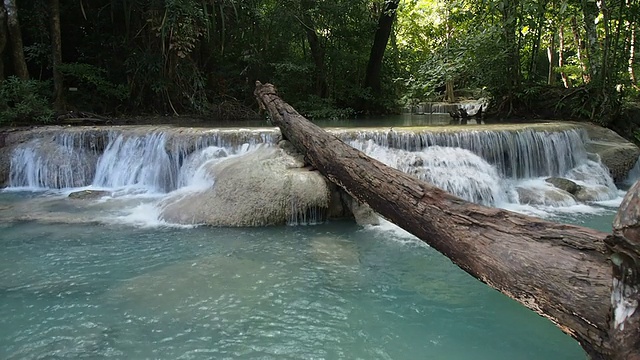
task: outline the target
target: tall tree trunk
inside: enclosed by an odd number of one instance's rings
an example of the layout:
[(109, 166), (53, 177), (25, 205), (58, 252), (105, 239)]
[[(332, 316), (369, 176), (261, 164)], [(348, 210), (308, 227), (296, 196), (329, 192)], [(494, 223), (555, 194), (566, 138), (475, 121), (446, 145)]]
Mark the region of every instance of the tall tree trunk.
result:
[[(558, 62), (558, 66), (563, 69), (564, 65), (564, 53), (565, 49), (564, 30), (564, 25), (561, 23), (559, 30), (559, 43)], [(565, 71), (561, 70), (561, 77), (565, 88), (571, 88), (571, 83)]]
[(60, 111), (64, 110), (65, 107), (63, 81), (63, 76), (59, 69), (62, 64), (61, 34), (60, 27), (60, 19), (59, 0), (50, 0), (50, 27), (52, 47), (52, 65), (54, 88), (54, 96), (55, 100), (54, 104), (55, 110)]
[(629, 57), (628, 64), (628, 70), (631, 82), (633, 87), (638, 88), (638, 84), (635, 71), (635, 60), (636, 38), (636, 25), (634, 22), (632, 25), (630, 39)]
[(18, 17), (18, 11), (15, 0), (5, 0), (3, 1), (7, 16), (7, 25), (12, 57), (13, 58), (14, 72), (18, 77), (24, 80), (29, 79), (29, 74), (24, 55), (23, 42)]
[(454, 84), (453, 80), (447, 80), (445, 84), (445, 101), (452, 103), (456, 101), (456, 99), (454, 91)]
[[(613, 19), (616, 24), (615, 31), (609, 44), (611, 50), (610, 60), (609, 62), (611, 65), (607, 67), (613, 67), (613, 71), (609, 70), (608, 75), (613, 78), (611, 80), (618, 82), (619, 76), (618, 69), (622, 70), (624, 68), (623, 61), (626, 62), (627, 47), (630, 34), (628, 24), (626, 21), (626, 17), (628, 17), (627, 11), (627, 0), (619, 0), (618, 4), (617, 18)], [(626, 23), (627, 27), (622, 26)], [(613, 14), (613, 10), (609, 13)], [(625, 35), (622, 35), (624, 30)], [(622, 36), (622, 41), (620, 40)]]
[(309, 45), (315, 68), (314, 70), (315, 84), (315, 94), (322, 98), (328, 97), (328, 86), (326, 77), (325, 54), (325, 50), (320, 38), (317, 33), (314, 26), (314, 22), (310, 14), (310, 12), (313, 7), (314, 0), (304, 0), (302, 4), (303, 17), (301, 23), (304, 28)]
[(609, 78), (608, 74), (611, 70), (609, 67), (609, 57), (611, 50), (611, 46), (612, 40), (611, 36), (610, 21), (611, 15), (610, 10), (605, 0), (597, 0), (596, 3), (598, 7), (599, 12), (602, 14), (603, 18), (601, 22), (604, 28), (604, 43), (602, 47), (600, 63), (598, 65), (600, 80), (603, 87), (606, 88), (608, 79)]
[(555, 85), (556, 79), (555, 71), (556, 57), (555, 32), (552, 31), (551, 34), (550, 44), (547, 50), (547, 55), (549, 63), (547, 85)]
[(502, 9), (503, 39), (507, 54), (507, 84), (508, 96), (510, 104), (514, 93), (520, 84), (520, 51), (516, 37), (517, 29), (519, 0), (503, 0)]
[(537, 59), (540, 47), (542, 37), (543, 27), (545, 16), (546, 6), (549, 1), (545, 0), (538, 3), (538, 21), (533, 40), (531, 55), (531, 59), (529, 67), (529, 79), (531, 80), (535, 78)]
[(374, 94), (379, 95), (381, 91), (381, 76), (383, 60), (385, 51), (393, 26), (400, 0), (385, 0), (384, 6), (379, 18), (377, 28), (371, 50), (364, 80), (364, 88), (370, 88)]
[(587, 66), (587, 72), (590, 80), (597, 81), (600, 75), (600, 65), (601, 55), (599, 50), (597, 33), (596, 30), (596, 18), (598, 13), (598, 9), (595, 1), (582, 0), (582, 6), (584, 25), (586, 40), (586, 48), (587, 52), (585, 57)]
[(6, 47), (7, 41), (7, 31), (6, 12), (4, 8), (3, 4), (0, 4), (0, 83), (5, 79), (4, 66), (4, 52)]
[(585, 57), (586, 53), (585, 45), (578, 26), (576, 17), (574, 15), (571, 19), (572, 31), (578, 59), (581, 67), (582, 73), (583, 82), (587, 85), (590, 81), (590, 77)]
[(272, 121), (311, 164), (330, 180), (386, 218), (415, 235), (446, 256), (468, 273), (555, 323), (561, 330), (575, 338), (593, 359), (640, 360), (640, 311), (636, 311), (640, 302), (640, 181), (626, 195), (615, 222), (615, 236), (578, 226), (548, 222), (537, 218), (470, 203), (398, 170), (391, 168), (353, 148), (304, 118), (278, 97), (272, 85), (257, 82), (255, 94), (260, 106), (269, 112)]

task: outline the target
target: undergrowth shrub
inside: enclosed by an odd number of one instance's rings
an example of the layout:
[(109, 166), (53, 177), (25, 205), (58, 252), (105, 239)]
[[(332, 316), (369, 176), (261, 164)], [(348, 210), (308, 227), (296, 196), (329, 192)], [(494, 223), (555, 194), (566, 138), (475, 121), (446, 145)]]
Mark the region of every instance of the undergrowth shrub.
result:
[(50, 103), (51, 91), (50, 82), (46, 81), (30, 80), (22, 80), (15, 76), (11, 76), (0, 83), (0, 124), (9, 124), (23, 122), (33, 122), (46, 123), (52, 121), (54, 113)]

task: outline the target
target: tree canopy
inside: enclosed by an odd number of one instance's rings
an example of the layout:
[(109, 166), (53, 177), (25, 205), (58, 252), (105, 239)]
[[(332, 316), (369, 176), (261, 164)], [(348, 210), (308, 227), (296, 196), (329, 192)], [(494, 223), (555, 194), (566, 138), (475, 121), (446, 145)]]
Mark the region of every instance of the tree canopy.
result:
[[(638, 91), (636, 55), (639, 6), (635, 0), (192, 0), (3, 0), (0, 9), (0, 122), (30, 119), (51, 120), (52, 111), (80, 110), (110, 115), (127, 113), (192, 114), (232, 118), (253, 107), (252, 88), (256, 79), (275, 83), (284, 97), (309, 117), (339, 117), (359, 114), (393, 112), (410, 104), (433, 99), (454, 98), (454, 89), (475, 89), (492, 98), (493, 109), (509, 116), (536, 107), (553, 108), (568, 117), (590, 119), (606, 125), (615, 119), (626, 100), (636, 100)], [(448, 95), (441, 94), (446, 86)]]

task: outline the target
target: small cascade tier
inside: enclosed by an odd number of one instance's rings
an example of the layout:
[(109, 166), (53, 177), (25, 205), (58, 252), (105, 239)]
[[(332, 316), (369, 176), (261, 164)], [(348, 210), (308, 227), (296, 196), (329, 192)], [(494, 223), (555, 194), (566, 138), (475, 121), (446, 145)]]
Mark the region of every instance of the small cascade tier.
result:
[[(225, 194), (219, 192), (207, 197), (209, 203), (198, 208), (216, 209), (215, 201), (223, 198), (227, 207), (233, 202), (234, 194), (247, 194), (252, 189), (234, 190), (232, 183), (257, 189), (264, 185), (279, 183), (266, 179), (255, 181), (257, 171), (241, 171), (243, 166), (264, 167), (263, 176), (281, 176), (284, 192), (279, 192), (278, 205), (290, 209), (279, 212), (288, 223), (317, 222), (332, 211), (331, 204), (343, 202), (343, 195), (335, 193), (314, 177), (306, 177), (303, 158), (298, 159), (295, 151), (269, 158), (258, 158), (255, 154), (270, 151), (282, 138), (278, 128), (217, 129), (160, 127), (65, 128), (48, 127), (18, 134), (5, 140), (10, 147), (8, 183), (10, 188), (31, 189), (73, 189), (87, 187), (113, 194), (154, 194), (165, 198), (155, 205), (159, 213), (169, 206), (169, 198), (180, 202), (183, 210), (204, 197), (197, 194), (216, 189), (216, 182), (225, 176)], [(400, 128), (340, 128), (326, 129), (346, 142), (376, 159), (438, 186), (467, 200), (491, 206), (503, 204), (537, 204), (547, 206), (569, 206), (586, 201), (608, 200), (619, 196), (606, 167), (599, 162), (599, 156), (587, 153), (589, 137), (584, 129), (574, 124), (537, 124), (530, 125)], [(192, 209), (193, 215), (179, 209), (170, 218), (185, 222), (188, 216), (195, 223), (213, 217)], [(574, 184), (573, 192), (557, 188), (543, 180), (550, 177), (564, 178)], [(233, 223), (237, 225), (275, 224), (279, 221), (253, 222), (243, 218)], [(313, 202), (303, 198), (307, 187), (305, 183), (315, 185)], [(244, 216), (251, 216), (251, 204), (245, 206)], [(251, 174), (245, 182), (240, 174)], [(223, 220), (211, 224), (226, 225)], [(182, 199), (192, 198), (191, 202)]]

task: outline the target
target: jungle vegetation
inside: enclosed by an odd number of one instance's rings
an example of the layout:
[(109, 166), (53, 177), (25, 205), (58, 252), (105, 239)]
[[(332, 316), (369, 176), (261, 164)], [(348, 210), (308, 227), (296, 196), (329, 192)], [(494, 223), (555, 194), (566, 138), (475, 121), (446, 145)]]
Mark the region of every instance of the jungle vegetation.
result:
[(532, 115), (592, 120), (606, 126), (617, 122), (627, 105), (638, 98), (638, 25), (640, 6), (636, 0), (50, 0), (3, 0), (0, 6), (0, 124), (21, 121), (49, 122), (65, 111), (83, 111), (112, 116), (127, 114), (199, 115), (212, 118), (241, 119), (255, 114), (254, 80), (275, 83), (284, 98), (309, 118), (344, 117), (362, 114), (395, 112), (404, 107), (426, 100), (455, 100), (457, 89), (475, 89), (476, 95), (491, 96), (493, 113), (503, 117)]

